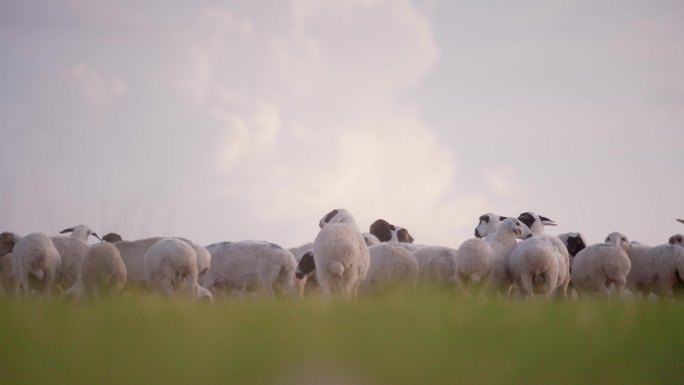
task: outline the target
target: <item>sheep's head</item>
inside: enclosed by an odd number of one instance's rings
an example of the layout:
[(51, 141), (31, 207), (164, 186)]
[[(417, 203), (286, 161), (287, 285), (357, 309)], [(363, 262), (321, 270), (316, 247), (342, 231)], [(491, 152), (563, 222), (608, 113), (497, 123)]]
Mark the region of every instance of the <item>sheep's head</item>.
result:
[(405, 228), (397, 227), (397, 229), (395, 233), (396, 237), (397, 242), (408, 243), (413, 243), (414, 239), (408, 232)]
[(684, 235), (680, 234), (676, 234), (669, 238), (669, 239), (668, 243), (672, 245), (684, 246), (683, 242), (684, 238)]
[(527, 238), (532, 235), (532, 234), (528, 227), (523, 223), (519, 220), (515, 218), (506, 218), (500, 225), (497, 230), (497, 232), (505, 231), (509, 231), (515, 234), (517, 239), (523, 239)]
[(105, 242), (113, 243), (116, 242), (121, 241), (123, 240), (121, 236), (119, 234), (115, 233), (109, 233), (104, 236), (103, 236), (101, 240)]
[(543, 234), (543, 226), (556, 226), (556, 223), (552, 220), (546, 217), (536, 214), (532, 212), (526, 212), (519, 215), (518, 219), (524, 223), (533, 233), (538, 234)]
[(91, 231), (91, 229), (84, 225), (79, 225), (72, 227), (61, 231), (60, 234), (71, 233), (71, 237), (77, 238), (87, 242), (88, 236), (92, 235), (101, 241), (101, 239), (95, 232)]
[(495, 233), (500, 223), (504, 221), (508, 217), (500, 216), (492, 213), (488, 213), (479, 217), (479, 222), (476, 228), (474, 233), (475, 237), (479, 238), (483, 238), (489, 235)]
[(295, 277), (300, 280), (315, 270), (315, 264), (313, 254), (311, 251), (307, 251), (302, 257), (297, 266), (295, 273)]
[(396, 230), (396, 227), (383, 219), (379, 219), (371, 224), (369, 232), (373, 235), (377, 237), (381, 242), (389, 242), (392, 238), (392, 232)]
[(617, 232), (612, 232), (605, 238), (605, 243), (612, 244), (626, 250), (633, 246), (632, 245), (626, 236), (621, 233)]
[(574, 257), (581, 251), (587, 247), (587, 243), (582, 234), (578, 233), (569, 233), (562, 236), (558, 236), (562, 239), (566, 246), (570, 255)]
[(3, 256), (13, 251), (15, 245), (18, 240), (18, 235), (10, 232), (4, 232), (0, 234), (0, 256)]
[(405, 228), (402, 228), (391, 224), (383, 219), (379, 219), (371, 224), (369, 232), (376, 237), (382, 242), (389, 242), (391, 241), (407, 243), (412, 243), (414, 239)]
[(322, 228), (327, 224), (331, 224), (344, 223), (356, 225), (355, 221), (353, 217), (347, 210), (343, 209), (335, 209), (330, 212), (323, 217), (319, 222), (319, 227)]

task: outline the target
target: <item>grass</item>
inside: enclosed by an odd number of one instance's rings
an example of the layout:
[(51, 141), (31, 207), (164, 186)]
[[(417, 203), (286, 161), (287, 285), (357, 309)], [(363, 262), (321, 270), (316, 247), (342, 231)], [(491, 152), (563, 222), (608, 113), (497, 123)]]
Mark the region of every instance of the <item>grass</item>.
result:
[(684, 371), (680, 356), (684, 351), (684, 305), (676, 302), (604, 301), (510, 303), (505, 301), (461, 298), (441, 290), (423, 289), (413, 292), (395, 293), (356, 301), (311, 299), (301, 300), (218, 300), (212, 304), (147, 297), (127, 297), (75, 305), (41, 298), (21, 301), (10, 299), (0, 299), (0, 382), (10, 384), (205, 384), (216, 383), (245, 384), (482, 384), (627, 384), (682, 383)]

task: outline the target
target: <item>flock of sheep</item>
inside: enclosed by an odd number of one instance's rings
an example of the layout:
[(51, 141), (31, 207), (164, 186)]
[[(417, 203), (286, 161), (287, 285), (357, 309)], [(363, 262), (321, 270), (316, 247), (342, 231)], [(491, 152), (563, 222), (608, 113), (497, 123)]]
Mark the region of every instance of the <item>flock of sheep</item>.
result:
[(490, 213), (480, 216), (474, 239), (467, 239), (457, 250), (447, 247), (415, 244), (407, 230), (380, 219), (371, 224), (369, 233), (362, 233), (348, 210), (338, 209), (328, 213), (319, 222), (320, 231), (313, 242), (289, 250), (272, 243), (257, 241), (221, 242), (204, 247), (184, 238), (153, 238), (125, 241), (116, 233), (106, 234), (98, 244), (88, 245), (89, 235), (101, 239), (86, 226), (81, 225), (61, 231), (71, 236), (49, 236), (40, 232), (22, 236), (9, 232), (0, 233), (0, 292), (8, 295), (27, 296), (39, 293), (50, 296), (59, 293), (69, 298), (80, 299), (115, 294), (131, 289), (171, 296), (181, 296), (211, 300), (216, 296), (277, 295), (302, 296), (317, 293), (326, 296), (354, 297), (398, 286), (414, 286), (421, 282), (452, 286), (469, 295), (474, 289), (491, 291), (507, 297), (564, 296), (597, 293), (606, 297), (638, 295), (673, 296), (677, 285), (684, 282), (684, 236), (680, 234), (669, 237), (669, 243), (653, 247), (631, 242), (622, 234), (615, 232), (608, 235), (602, 244), (588, 245), (581, 233), (569, 233), (553, 236), (544, 233), (544, 226), (555, 225), (550, 219), (531, 212), (508, 218)]

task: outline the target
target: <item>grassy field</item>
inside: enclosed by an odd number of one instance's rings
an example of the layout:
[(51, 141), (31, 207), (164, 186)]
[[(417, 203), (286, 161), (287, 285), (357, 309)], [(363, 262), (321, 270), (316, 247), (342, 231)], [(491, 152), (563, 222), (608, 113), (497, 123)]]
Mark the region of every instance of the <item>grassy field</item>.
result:
[(506, 301), (460, 298), (444, 291), (423, 289), (410, 293), (397, 293), (355, 301), (311, 299), (303, 300), (218, 300), (212, 304), (144, 297), (122, 298), (75, 305), (47, 299), (0, 300), (0, 384), (213, 384), (457, 384), (671, 384), (684, 382), (684, 302), (604, 301), (511, 303)]

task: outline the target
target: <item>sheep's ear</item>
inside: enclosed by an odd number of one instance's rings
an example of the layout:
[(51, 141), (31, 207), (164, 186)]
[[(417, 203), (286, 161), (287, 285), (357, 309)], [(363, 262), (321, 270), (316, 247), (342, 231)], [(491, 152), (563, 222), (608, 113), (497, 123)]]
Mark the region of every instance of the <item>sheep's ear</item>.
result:
[(540, 215), (539, 217), (543, 225), (548, 226), (555, 226), (557, 225), (554, 221), (550, 219)]
[(678, 219), (676, 220), (680, 222), (680, 223), (684, 223), (684, 219)]
[(96, 238), (101, 241), (103, 240), (98, 236), (98, 234), (94, 232), (91, 232), (90, 235), (94, 236)]
[(508, 218), (504, 216), (500, 216), (499, 218), (500, 222), (502, 222), (506, 219)]
[(392, 239), (391, 226), (388, 222), (382, 219), (377, 219), (370, 227), (369, 232), (373, 235), (377, 237), (381, 242), (387, 242)]
[(73, 228), (69, 228), (67, 229), (63, 230), (59, 233), (61, 234), (73, 232)]
[(333, 218), (337, 215), (338, 211), (336, 208), (335, 210), (333, 210), (326, 215), (324, 219), (324, 222), (327, 223)]

